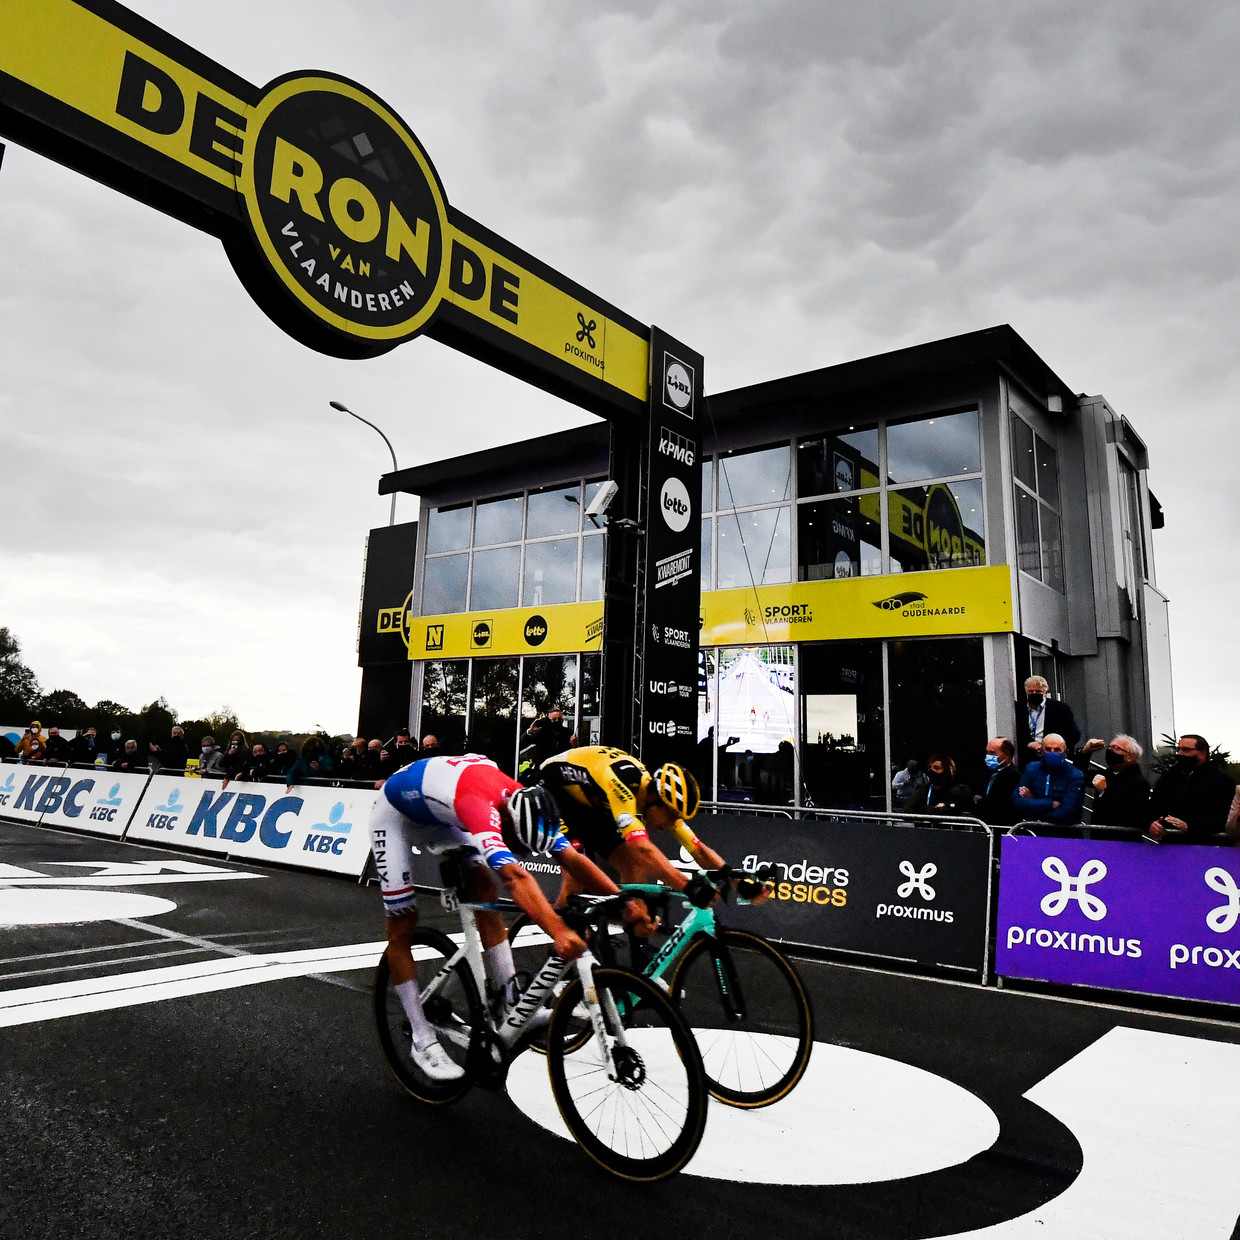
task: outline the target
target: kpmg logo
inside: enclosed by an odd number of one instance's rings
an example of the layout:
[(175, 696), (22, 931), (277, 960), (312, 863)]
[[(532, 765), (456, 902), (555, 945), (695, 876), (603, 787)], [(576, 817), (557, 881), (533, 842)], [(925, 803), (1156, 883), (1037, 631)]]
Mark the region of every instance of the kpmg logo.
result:
[(1212, 867), (1204, 876), (1205, 883), (1212, 890), (1226, 897), (1227, 903), (1212, 910), (1206, 917), (1207, 926), (1213, 931), (1220, 934), (1227, 933), (1234, 929), (1240, 919), (1240, 888), (1231, 874), (1220, 867)]
[(899, 864), (899, 871), (908, 880), (897, 887), (897, 896), (902, 899), (909, 899), (915, 892), (928, 902), (935, 899), (935, 889), (929, 885), (927, 880), (937, 874), (938, 868), (934, 862), (927, 862), (920, 870), (916, 870), (910, 861), (902, 860)]
[(1101, 921), (1107, 916), (1107, 907), (1101, 899), (1087, 891), (1087, 887), (1103, 879), (1107, 873), (1107, 866), (1099, 859), (1087, 861), (1077, 876), (1071, 876), (1064, 862), (1059, 857), (1049, 856), (1042, 861), (1042, 872), (1060, 884), (1058, 892), (1050, 892), (1042, 898), (1040, 905), (1042, 912), (1049, 917), (1059, 916), (1072, 901), (1076, 902), (1084, 916), (1093, 921)]
[(671, 458), (691, 468), (695, 464), (696, 456), (696, 447), (693, 440), (677, 434), (665, 427), (660, 426), (660, 442), (657, 450), (659, 455)]
[(664, 378), (663, 405), (691, 419), (694, 417), (693, 400), (694, 368), (665, 352), (663, 374)]

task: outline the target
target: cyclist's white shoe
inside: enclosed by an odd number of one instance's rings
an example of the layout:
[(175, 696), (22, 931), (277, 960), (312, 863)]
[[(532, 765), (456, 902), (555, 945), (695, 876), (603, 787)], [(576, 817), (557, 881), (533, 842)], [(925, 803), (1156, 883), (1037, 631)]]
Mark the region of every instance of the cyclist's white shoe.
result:
[(459, 1080), (464, 1074), (463, 1068), (453, 1062), (437, 1039), (420, 1047), (415, 1044), (411, 1046), (411, 1058), (420, 1071), (431, 1080), (444, 1083)]

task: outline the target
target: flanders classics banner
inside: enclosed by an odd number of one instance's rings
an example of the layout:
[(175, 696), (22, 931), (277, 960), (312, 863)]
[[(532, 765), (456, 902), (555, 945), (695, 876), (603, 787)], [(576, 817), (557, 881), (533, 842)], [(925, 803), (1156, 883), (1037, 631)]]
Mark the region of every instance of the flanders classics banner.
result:
[[(705, 839), (734, 865), (750, 868), (767, 864), (774, 866), (775, 897), (758, 906), (728, 908), (723, 915), (727, 923), (782, 941), (936, 965), (982, 973), (985, 956), (989, 837), (984, 833), (866, 822), (792, 820), (711, 815), (693, 820)], [(674, 858), (675, 846), (664, 831), (651, 836)]]

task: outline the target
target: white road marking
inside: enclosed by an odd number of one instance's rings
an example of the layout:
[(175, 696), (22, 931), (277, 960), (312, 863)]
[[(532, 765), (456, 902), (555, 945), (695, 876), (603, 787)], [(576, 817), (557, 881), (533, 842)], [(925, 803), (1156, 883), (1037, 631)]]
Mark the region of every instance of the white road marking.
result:
[[(240, 954), (240, 949), (138, 923), (122, 923), (169, 938), (222, 952), (237, 953), (226, 959), (135, 971), (84, 980), (0, 991), (0, 1028), (131, 1006), (297, 977), (374, 968), (387, 944), (383, 941), (267, 954)], [(551, 942), (547, 934), (534, 927), (528, 927), (518, 935), (517, 944), (528, 946)], [(458, 933), (448, 936), (459, 945), (464, 937)]]
[(79, 889), (69, 890), (52, 889), (28, 890), (0, 889), (0, 926), (8, 927), (82, 923), (157, 916), (176, 910), (177, 905), (173, 901), (136, 893)]
[[(973, 1094), (942, 1077), (895, 1060), (846, 1047), (817, 1042), (805, 1076), (789, 1096), (770, 1107), (747, 1112), (712, 1101), (703, 1143), (683, 1174), (746, 1183), (814, 1185), (869, 1183), (920, 1175), (962, 1163), (990, 1147), (999, 1136), (1000, 1124), (991, 1109)], [(570, 1139), (547, 1083), (545, 1060), (528, 1054), (515, 1060), (506, 1083), (511, 1100), (531, 1119), (565, 1139)]]
[(1240, 1212), (1240, 1046), (1118, 1026), (1035, 1086), (1026, 1096), (1068, 1126), (1080, 1144), (1084, 1157), (1081, 1173), (1062, 1194), (1020, 1218), (944, 1239), (1034, 1240), (1230, 1240)]
[(22, 888), (43, 886), (58, 887), (125, 887), (250, 879), (259, 879), (267, 876), (248, 872), (219, 871), (211, 874), (143, 874), (130, 876), (120, 875), (62, 876), (49, 877), (41, 875), (31, 878), (0, 877), (0, 883), (7, 887)]

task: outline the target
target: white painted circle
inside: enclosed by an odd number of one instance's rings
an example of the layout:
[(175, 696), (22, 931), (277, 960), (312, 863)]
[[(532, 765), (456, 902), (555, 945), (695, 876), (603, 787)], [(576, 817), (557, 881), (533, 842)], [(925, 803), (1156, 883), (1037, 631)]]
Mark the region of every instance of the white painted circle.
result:
[(691, 504), (688, 491), (683, 482), (678, 477), (669, 477), (662, 485), (660, 501), (660, 507), (663, 519), (669, 528), (675, 532), (681, 532), (687, 527), (691, 513)]
[(27, 926), (77, 923), (157, 916), (173, 911), (178, 906), (172, 901), (143, 894), (87, 889), (45, 889), (0, 889), (0, 926)]
[(665, 389), (668, 398), (677, 409), (684, 410), (689, 404), (692, 397), (692, 380), (686, 368), (680, 362), (672, 362), (667, 367), (665, 374)]
[[(845, 1047), (817, 1042), (804, 1078), (786, 1098), (768, 1107), (749, 1112), (712, 1101), (703, 1141), (683, 1174), (737, 1182), (807, 1186), (868, 1183), (908, 1178), (961, 1164), (989, 1148), (999, 1137), (1000, 1125), (992, 1110), (973, 1094), (940, 1076), (895, 1060)], [(513, 1062), (506, 1085), (511, 1100), (531, 1119), (560, 1137), (571, 1139), (553, 1100), (544, 1057), (527, 1052)]]

